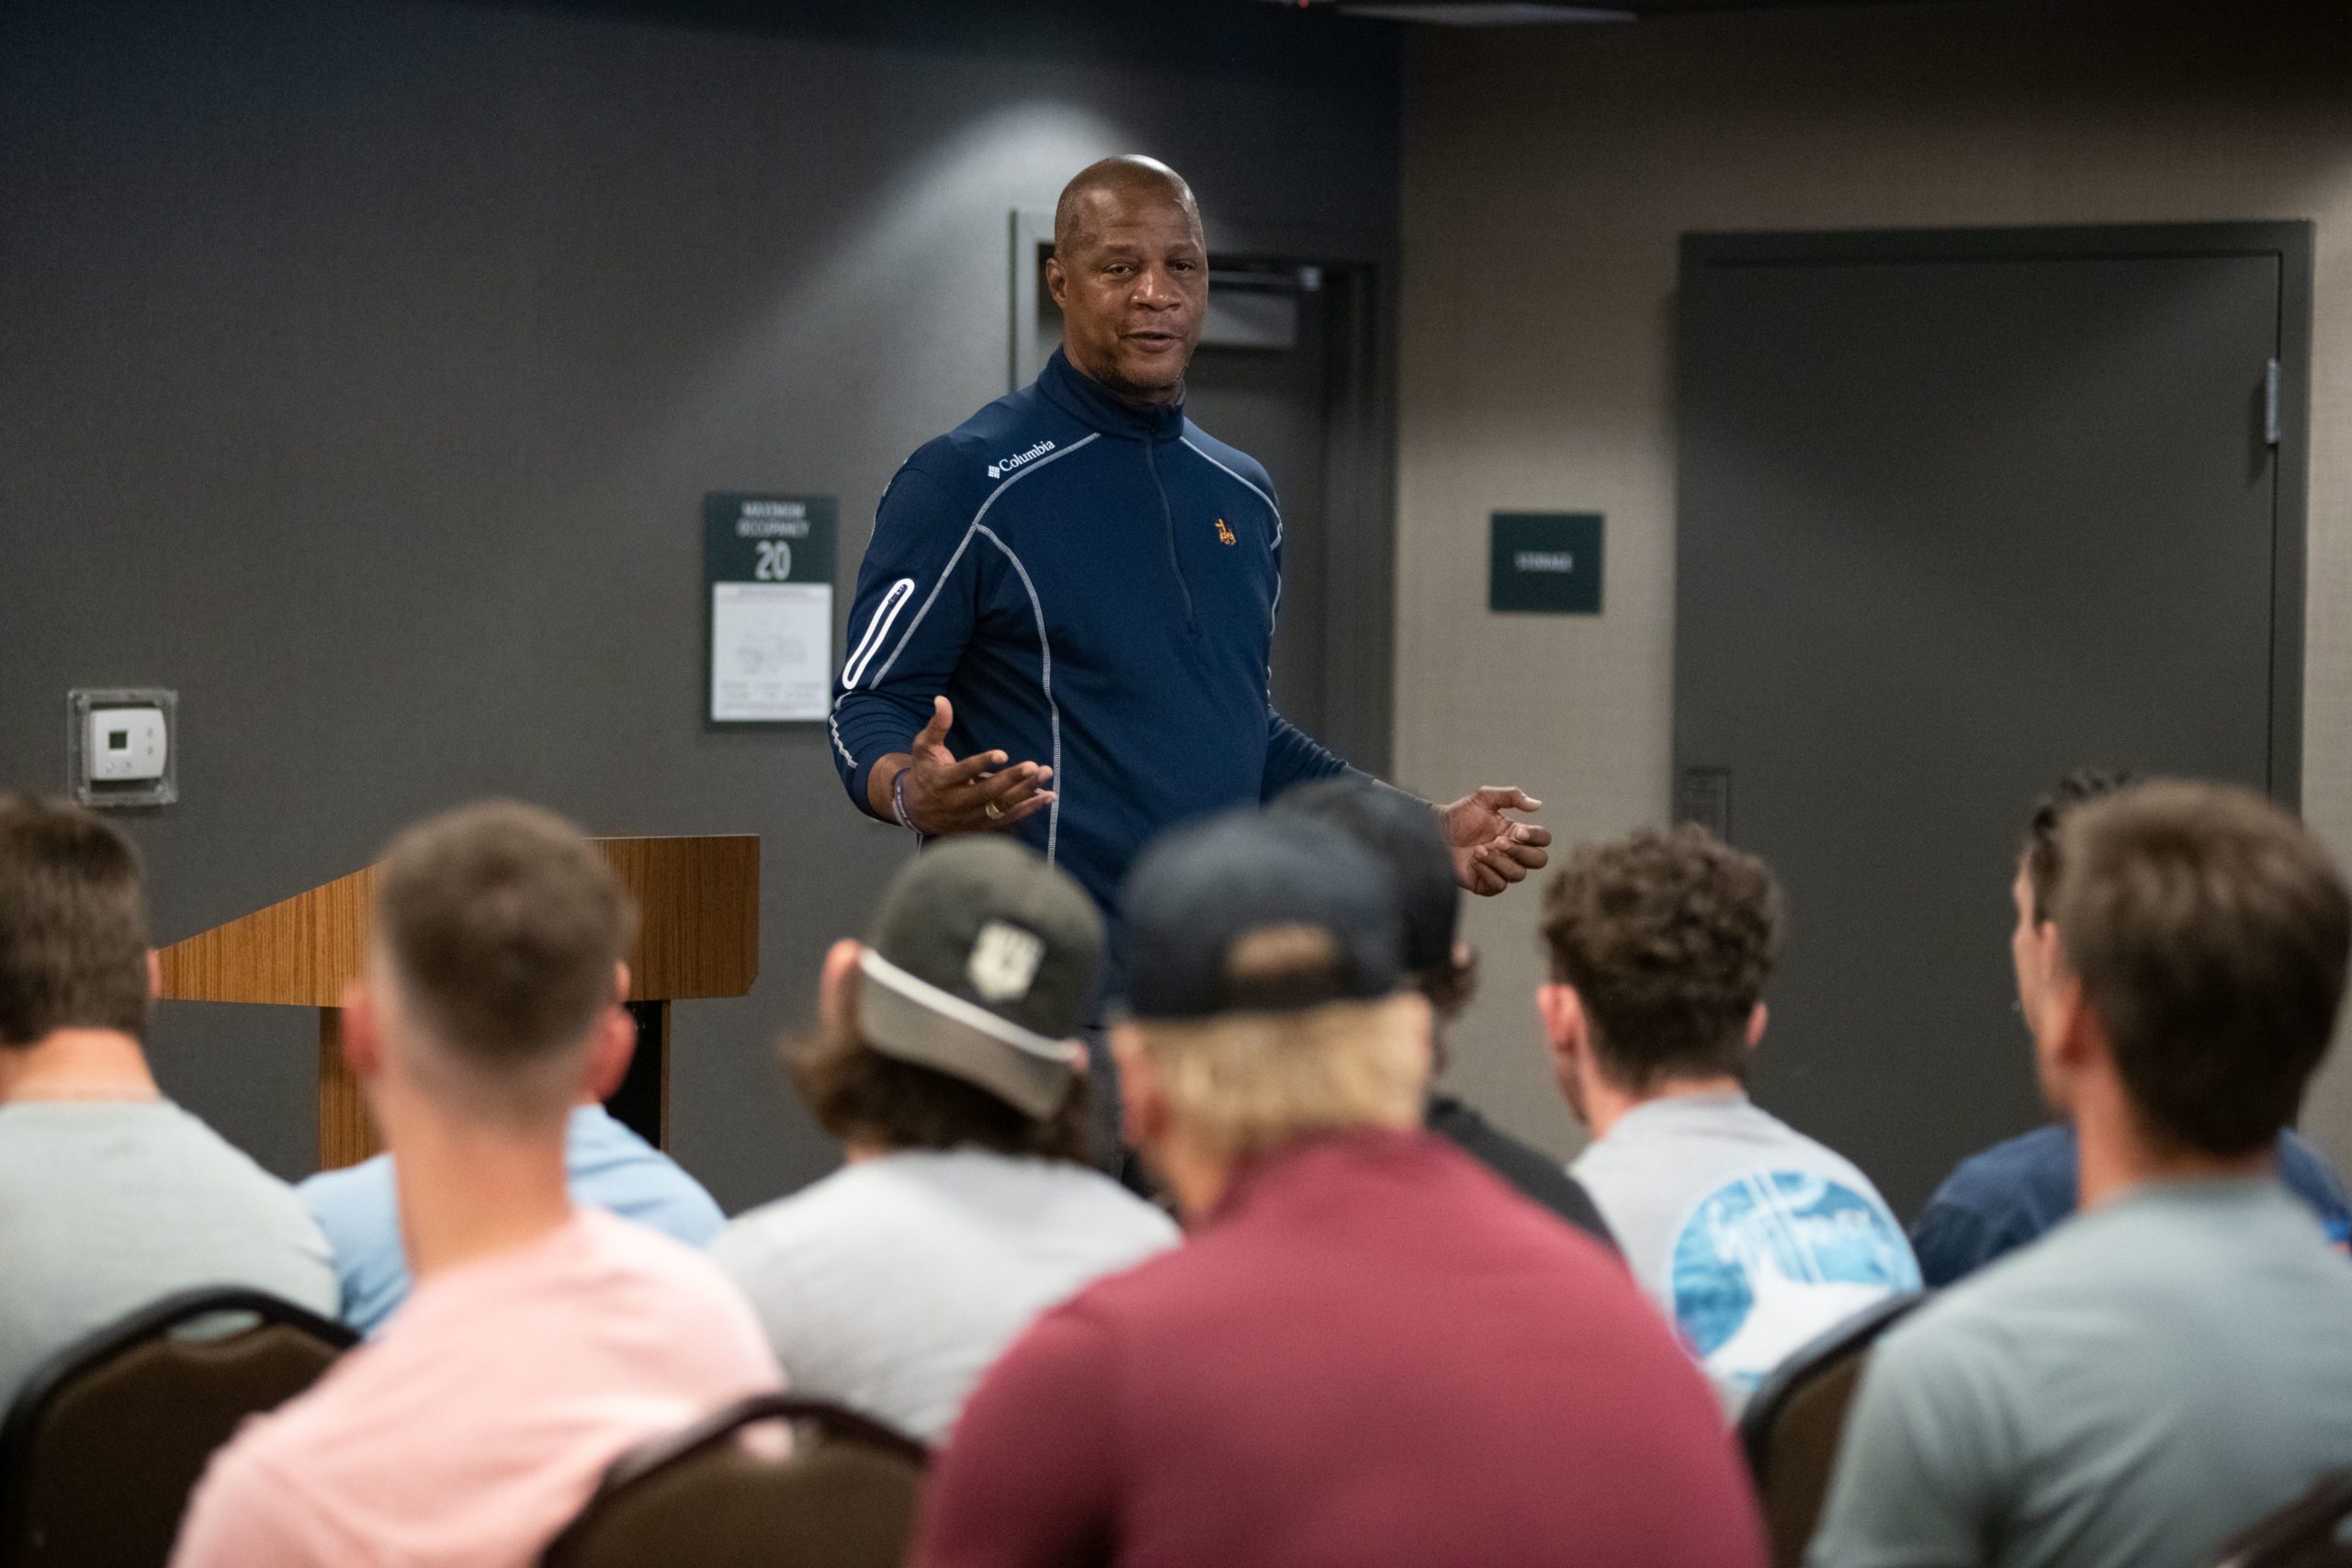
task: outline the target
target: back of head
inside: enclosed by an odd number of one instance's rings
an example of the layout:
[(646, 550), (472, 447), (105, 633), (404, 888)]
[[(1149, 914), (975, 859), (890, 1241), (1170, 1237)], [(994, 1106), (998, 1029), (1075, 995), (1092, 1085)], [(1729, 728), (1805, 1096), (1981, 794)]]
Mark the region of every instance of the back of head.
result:
[(108, 1029), (143, 1039), (149, 1005), (146, 913), (138, 855), (121, 832), (85, 809), (25, 795), (0, 796), (0, 1047), (24, 1047), (62, 1029)]
[(2066, 961), (2107, 1036), (2118, 1074), (2149, 1139), (2165, 1147), (2225, 1158), (2265, 1149), (2297, 1114), (2304, 1089), (2332, 1038), (2352, 947), (2352, 900), (2331, 857), (2310, 831), (2270, 801), (2236, 786), (2167, 782), (2138, 785), (2069, 811), (2059, 827), (2060, 872), (2051, 908)]
[(1467, 1002), (1471, 982), (1468, 966), (1454, 960), (1461, 897), (1451, 857), (1434, 811), (1425, 802), (1364, 779), (1341, 776), (1306, 783), (1283, 794), (1271, 809), (1277, 815), (1295, 815), (1326, 823), (1348, 834), (1384, 865), (1395, 884), (1400, 903), (1402, 961), (1421, 991), (1442, 1013), (1452, 1014)]
[(1195, 1144), (1223, 1157), (1244, 1156), (1316, 1132), (1419, 1124), (1430, 1066), (1427, 1009), (1418, 998), (1397, 995), (1401, 923), (1395, 890), (1382, 864), (1343, 830), (1299, 815), (1240, 811), (1165, 835), (1137, 863), (1123, 893), (1133, 1033), (1153, 1063), (1174, 1120)]
[(1781, 895), (1763, 862), (1727, 845), (1700, 826), (1687, 823), (1667, 832), (1645, 829), (1623, 839), (1578, 845), (1546, 890), (1542, 928), (1555, 980), (1575, 988), (1589, 1023), (1599, 1061), (1611, 1080), (1633, 1093), (1677, 1079), (1745, 1076), (1747, 1024), (1770, 975), (1779, 937)]
[(500, 1121), (535, 1121), (563, 1112), (575, 1095), (593, 1026), (616, 1001), (616, 970), (633, 939), (636, 917), (632, 902), (605, 862), (577, 829), (548, 811), (513, 803), (494, 802), (460, 808), (412, 829), (394, 842), (378, 871), (376, 942), (406, 1017), (415, 1027), (416, 1079), (445, 1108)]
[(817, 1037), (787, 1060), (796, 1083), (824, 1129), (846, 1143), (888, 1150), (973, 1148), (1082, 1163), (1091, 1160), (1089, 1104), (1077, 1035), (1091, 1017), (1103, 933), (1100, 913), (1076, 881), (1014, 840), (999, 837), (961, 837), (929, 847), (892, 878), (837, 1007), (821, 1021)]

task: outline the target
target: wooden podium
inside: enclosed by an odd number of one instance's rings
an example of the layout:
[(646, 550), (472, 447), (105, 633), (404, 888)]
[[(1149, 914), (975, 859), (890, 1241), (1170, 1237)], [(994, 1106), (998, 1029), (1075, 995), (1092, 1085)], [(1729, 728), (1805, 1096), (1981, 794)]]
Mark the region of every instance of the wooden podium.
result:
[[(648, 1136), (666, 1145), (668, 1125), (668, 1008), (672, 1000), (744, 996), (757, 978), (760, 840), (753, 835), (600, 839), (594, 841), (633, 896), (640, 911), (639, 931), (627, 959), (631, 973), (631, 1010), (639, 1022), (639, 1046), (614, 1109)], [(342, 1063), (339, 1003), (345, 985), (360, 972), (368, 935), (377, 869), (372, 865), (160, 950), (160, 998), (308, 1006), (319, 1010), (318, 1101), (319, 1156), (322, 1169), (356, 1163), (380, 1147), (359, 1089)]]

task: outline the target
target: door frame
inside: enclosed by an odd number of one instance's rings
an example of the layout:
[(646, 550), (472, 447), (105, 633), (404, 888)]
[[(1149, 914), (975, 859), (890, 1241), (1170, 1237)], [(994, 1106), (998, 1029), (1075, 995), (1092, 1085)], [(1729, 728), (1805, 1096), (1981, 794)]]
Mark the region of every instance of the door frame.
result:
[[(1396, 382), (1394, 344), (1397, 342), (1396, 256), (1393, 242), (1375, 233), (1218, 221), (1211, 249), (1212, 265), (1274, 262), (1321, 268), (1329, 333), (1324, 491), (1330, 519), (1347, 519), (1347, 527), (1325, 527), (1321, 570), (1327, 611), (1319, 634), (1324, 678), (1323, 739), (1356, 767), (1385, 778), (1393, 762), (1395, 694)], [(1009, 391), (1025, 387), (1042, 371), (1046, 355), (1038, 351), (1037, 265), (1053, 242), (1052, 210), (1016, 208), (1011, 211)]]
[[(2309, 465), (2309, 421), (2315, 224), (2307, 220), (2069, 226), (1759, 232), (1686, 233), (1681, 237), (1678, 287), (1701, 269), (1820, 264), (2241, 256), (2271, 256), (2278, 265), (2277, 441), (2273, 508), (2267, 787), (2272, 799), (2299, 809), (2301, 796)], [(2266, 412), (2262, 389), (2257, 387), (2248, 418), (2258, 441)], [(1690, 368), (1678, 351), (1678, 381), (1687, 386)], [(1671, 780), (1679, 792), (1685, 760), (1677, 756)], [(1680, 816), (1678, 801), (1668, 800), (1669, 816)]]

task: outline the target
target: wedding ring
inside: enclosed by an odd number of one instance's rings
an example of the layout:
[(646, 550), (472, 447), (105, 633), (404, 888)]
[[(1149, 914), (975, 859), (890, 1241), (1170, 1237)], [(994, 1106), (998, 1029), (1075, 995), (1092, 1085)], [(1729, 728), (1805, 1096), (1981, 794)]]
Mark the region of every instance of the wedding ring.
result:
[(984, 803), (984, 813), (987, 818), (991, 821), (1000, 820), (1003, 818), (1004, 814), (993, 801)]

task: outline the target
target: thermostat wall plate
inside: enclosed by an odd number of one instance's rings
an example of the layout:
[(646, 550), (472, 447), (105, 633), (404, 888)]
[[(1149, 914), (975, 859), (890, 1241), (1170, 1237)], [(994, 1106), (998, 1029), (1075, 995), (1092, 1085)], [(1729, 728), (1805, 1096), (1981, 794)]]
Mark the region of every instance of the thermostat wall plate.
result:
[(165, 806), (176, 801), (176, 693), (159, 689), (84, 689), (68, 694), (68, 781), (75, 800), (91, 807)]

